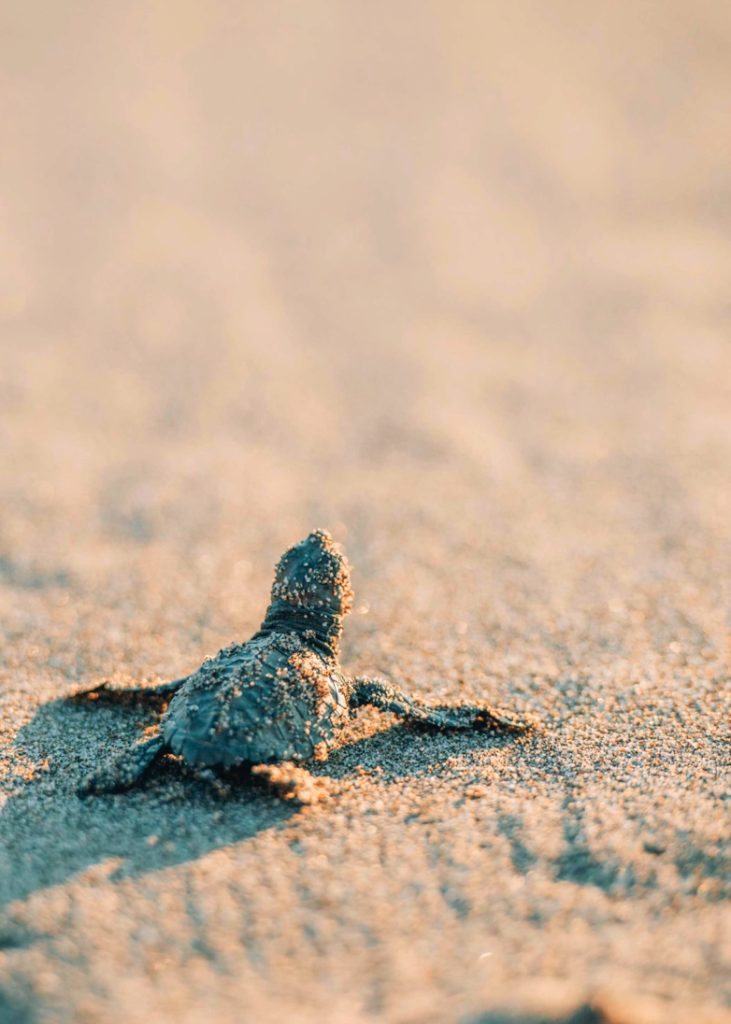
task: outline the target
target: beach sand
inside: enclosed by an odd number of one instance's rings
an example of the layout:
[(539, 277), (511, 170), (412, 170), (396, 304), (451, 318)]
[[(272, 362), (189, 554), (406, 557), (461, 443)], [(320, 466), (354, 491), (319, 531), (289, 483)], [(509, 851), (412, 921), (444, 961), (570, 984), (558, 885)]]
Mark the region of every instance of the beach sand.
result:
[[(60, 5), (5, 4), (0, 77), (4, 142), (0, 156), (0, 507), (0, 1022), (392, 1024), (663, 1024), (731, 1021), (729, 782), (731, 512), (730, 181), (731, 10), (726, 3), (307, 3), (299, 5), (188, 2)], [(105, 679), (120, 687), (174, 679), (260, 624), (279, 553), (318, 525), (342, 542), (353, 566), (356, 603), (346, 626), (342, 663), (350, 673), (379, 673), (426, 699), (482, 698), (540, 716), (542, 727), (525, 739), (415, 732), (374, 711), (359, 712), (321, 773), (333, 780), (330, 800), (301, 809), (249, 784), (223, 792), (168, 764), (135, 793), (80, 801), (74, 791), (87, 772), (125, 749), (155, 718), (140, 709), (78, 706), (63, 698)]]

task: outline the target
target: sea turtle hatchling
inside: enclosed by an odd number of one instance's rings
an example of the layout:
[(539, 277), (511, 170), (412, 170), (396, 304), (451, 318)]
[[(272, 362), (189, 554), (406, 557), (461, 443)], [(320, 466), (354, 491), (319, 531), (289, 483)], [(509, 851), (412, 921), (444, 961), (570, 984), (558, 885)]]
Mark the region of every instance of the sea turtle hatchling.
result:
[(277, 565), (268, 609), (260, 629), (245, 643), (232, 643), (187, 677), (155, 687), (111, 691), (105, 683), (78, 696), (74, 699), (149, 700), (166, 709), (155, 736), (130, 748), (119, 760), (90, 777), (79, 790), (83, 795), (123, 791), (141, 782), (164, 753), (178, 754), (187, 765), (199, 769), (229, 769), (247, 765), (255, 775), (265, 778), (281, 795), (309, 803), (319, 798), (321, 784), (299, 766), (302, 762), (325, 760), (338, 728), (355, 708), (368, 705), (441, 730), (466, 729), (525, 731), (531, 722), (483, 703), (432, 704), (413, 699), (378, 678), (348, 678), (338, 664), (343, 620), (353, 604), (349, 564), (326, 531), (317, 530), (284, 553)]

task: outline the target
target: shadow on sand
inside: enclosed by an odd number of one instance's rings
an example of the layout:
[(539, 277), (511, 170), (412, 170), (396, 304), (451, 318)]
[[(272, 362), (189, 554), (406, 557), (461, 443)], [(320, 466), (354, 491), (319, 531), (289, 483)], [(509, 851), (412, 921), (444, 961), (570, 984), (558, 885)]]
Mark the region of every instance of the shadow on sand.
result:
[[(38, 773), (6, 801), (0, 813), (0, 907), (109, 861), (112, 878), (133, 877), (195, 860), (213, 850), (251, 839), (264, 830), (279, 827), (302, 811), (298, 804), (285, 802), (250, 778), (220, 787), (196, 777), (175, 760), (165, 760), (142, 786), (127, 793), (80, 799), (75, 791), (92, 766), (100, 765), (139, 738), (140, 727), (155, 721), (153, 710), (132, 702), (113, 707), (61, 699), (44, 704), (16, 737), (16, 747), (37, 765), (51, 753), (49, 771)], [(382, 769), (384, 782), (433, 773), (434, 765), (454, 755), (509, 744), (514, 738), (500, 735), (435, 733), (420, 726), (396, 726), (337, 749), (325, 764), (313, 766), (313, 773), (343, 780), (358, 766)]]

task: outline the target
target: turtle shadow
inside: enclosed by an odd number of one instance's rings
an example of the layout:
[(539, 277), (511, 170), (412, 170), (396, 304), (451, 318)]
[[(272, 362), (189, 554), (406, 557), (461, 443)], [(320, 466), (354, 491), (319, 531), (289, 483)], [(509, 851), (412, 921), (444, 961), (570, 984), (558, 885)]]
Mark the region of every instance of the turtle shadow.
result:
[(140, 730), (155, 720), (154, 713), (138, 708), (85, 707), (65, 697), (42, 705), (29, 723), (19, 730), (14, 746), (35, 768), (29, 771), (27, 780), (5, 799), (0, 812), (0, 908), (98, 866), (115, 879), (138, 876), (198, 859), (215, 849), (252, 839), (263, 831), (279, 827), (298, 812), (298, 805), (280, 800), (256, 782), (221, 788), (196, 778), (174, 761), (162, 763), (142, 786), (126, 793), (80, 799), (76, 791), (90, 771), (139, 739)]
[(472, 1016), (463, 1020), (461, 1024), (610, 1024), (615, 1018), (609, 1016), (601, 1006), (592, 1002), (586, 1002), (579, 1005), (565, 1013), (555, 1014), (549, 1011), (544, 1012), (525, 1012), (510, 1010), (499, 1010), (487, 1012), (476, 1017)]
[(364, 768), (367, 772), (377, 771), (384, 782), (393, 782), (403, 779), (435, 776), (442, 764), (453, 758), (489, 750), (496, 750), (513, 744), (520, 738), (514, 734), (496, 732), (440, 731), (429, 725), (400, 721), (364, 738), (345, 743), (331, 753), (326, 763), (316, 769), (317, 773), (336, 779), (343, 779)]
[[(254, 779), (227, 780), (222, 784), (201, 780), (176, 760), (165, 760), (142, 786), (126, 793), (78, 798), (77, 789), (90, 771), (139, 739), (140, 731), (155, 721), (155, 707), (142, 708), (138, 702), (113, 706), (60, 698), (40, 706), (31, 721), (19, 730), (14, 747), (34, 768), (0, 808), (0, 908), (93, 869), (116, 879), (135, 877), (197, 860), (216, 849), (253, 840), (259, 833), (282, 826), (303, 811), (299, 804), (284, 801)], [(332, 752), (327, 762), (310, 766), (315, 774), (343, 780), (360, 768), (379, 769), (384, 781), (434, 773), (437, 763), (457, 754), (511, 743), (512, 737), (440, 733), (418, 726), (398, 724), (365, 738), (347, 743)]]

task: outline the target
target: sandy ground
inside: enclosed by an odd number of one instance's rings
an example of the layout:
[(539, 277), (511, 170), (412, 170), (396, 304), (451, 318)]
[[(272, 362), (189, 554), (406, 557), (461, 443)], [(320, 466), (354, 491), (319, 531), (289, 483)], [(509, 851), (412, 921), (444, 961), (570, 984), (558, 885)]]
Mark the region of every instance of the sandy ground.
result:
[[(0, 611), (1, 615), (0, 1020), (4, 1023), (303, 1022), (663, 1024), (730, 1020), (729, 704), (731, 537), (730, 154), (731, 10), (726, 2), (494, 3), (30, 3), (3, 3), (0, 187)], [(361, 712), (323, 772), (340, 790), (327, 804), (298, 810), (251, 786), (222, 794), (171, 765), (135, 794), (79, 801), (74, 788), (86, 773), (133, 741), (153, 719), (139, 710), (77, 707), (62, 698), (106, 678), (121, 686), (175, 678), (260, 623), (278, 554), (314, 526), (329, 527), (353, 562), (357, 604), (346, 628), (344, 662), (351, 672), (380, 672), (423, 697), (481, 696), (541, 715), (543, 730), (521, 741), (413, 733), (374, 712)]]

